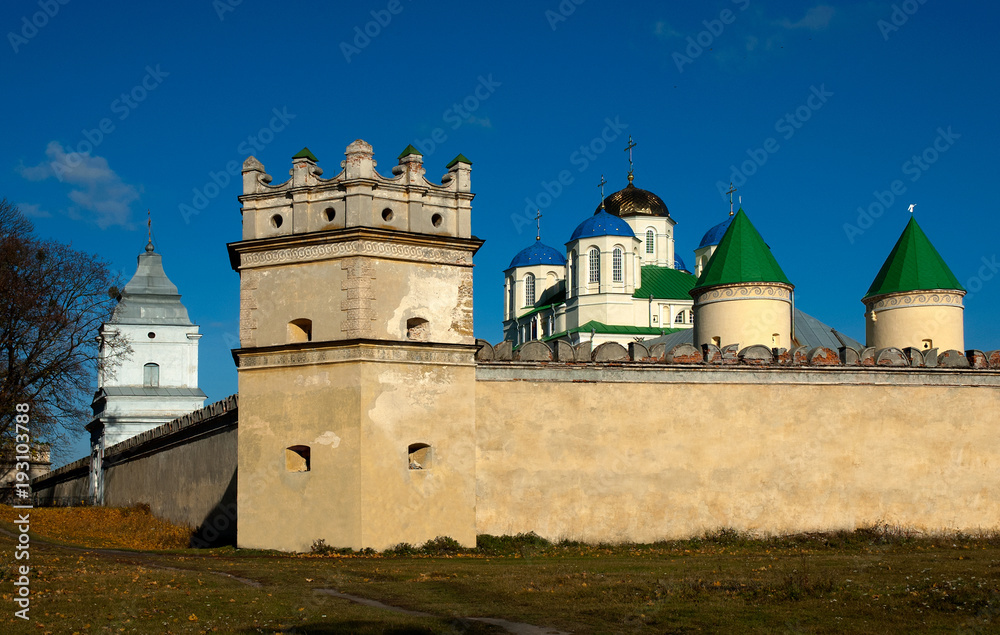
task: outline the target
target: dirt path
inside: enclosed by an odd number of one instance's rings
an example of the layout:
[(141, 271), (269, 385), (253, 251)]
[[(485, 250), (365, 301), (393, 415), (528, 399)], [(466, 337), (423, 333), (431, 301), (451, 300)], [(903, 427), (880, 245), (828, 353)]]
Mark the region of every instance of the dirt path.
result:
[[(172, 555), (101, 548), (92, 548), (64, 545), (50, 542), (38, 536), (32, 535), (32, 545), (40, 545), (43, 549), (64, 550), (92, 554), (113, 559), (121, 563), (132, 564), (162, 570), (186, 573), (205, 573), (225, 577), (255, 588), (263, 588), (263, 584), (258, 581), (237, 576), (224, 571), (203, 570), (170, 566), (155, 561)], [(461, 617), (456, 621), (473, 621), (500, 627), (515, 635), (573, 635), (553, 628), (510, 621), (498, 618), (474, 617)], [(441, 616), (425, 612), (412, 610), (383, 603), (377, 600), (340, 592), (334, 589), (315, 589), (314, 593), (324, 595), (399, 614), (417, 617), (441, 618)], [(14, 533), (0, 527), (0, 533), (16, 538)], [(196, 554), (184, 557), (197, 558)]]

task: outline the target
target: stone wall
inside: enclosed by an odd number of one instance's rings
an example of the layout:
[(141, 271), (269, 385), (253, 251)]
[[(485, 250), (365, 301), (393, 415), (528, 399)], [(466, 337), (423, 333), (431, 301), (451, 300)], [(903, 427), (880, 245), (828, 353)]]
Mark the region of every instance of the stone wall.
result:
[(61, 467), (37, 478), (32, 479), (32, 489), (36, 505), (50, 505), (81, 504), (90, 500), (90, 457), (85, 457)]
[[(195, 544), (204, 546), (234, 541), (236, 529), (237, 399), (235, 395), (106, 449), (103, 459), (104, 503), (109, 506), (127, 506), (147, 503), (155, 516), (195, 529)], [(76, 461), (31, 482), (38, 504), (67, 504), (90, 499), (90, 457)]]
[(593, 541), (648, 541), (689, 536), (726, 526), (765, 534), (848, 528), (884, 521), (925, 530), (976, 530), (1000, 526), (1000, 444), (997, 413), (1000, 408), (1000, 373), (994, 370), (844, 366), (667, 365), (662, 363), (568, 364), (537, 362), (481, 362), (477, 369), (476, 402), (477, 442), (477, 533), (506, 534), (533, 531), (548, 538)]

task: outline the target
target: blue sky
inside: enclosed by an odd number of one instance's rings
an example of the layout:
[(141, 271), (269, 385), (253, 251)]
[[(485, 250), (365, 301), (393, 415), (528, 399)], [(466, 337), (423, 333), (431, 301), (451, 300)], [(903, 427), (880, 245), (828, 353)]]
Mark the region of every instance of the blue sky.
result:
[(502, 271), (517, 251), (534, 241), (533, 211), (542, 207), (542, 241), (561, 249), (573, 229), (598, 205), (601, 174), (609, 180), (609, 193), (626, 185), (628, 135), (634, 136), (636, 185), (661, 195), (676, 221), (677, 252), (690, 264), (700, 236), (729, 213), (719, 187), (735, 179), (745, 209), (795, 286), (797, 306), (858, 339), (865, 337), (861, 299), (905, 224), (911, 202), (921, 225), (969, 293), (966, 302), (966, 346), (988, 350), (1000, 347), (992, 319), (1000, 308), (996, 237), (1000, 224), (993, 207), (998, 159), (997, 7), (987, 3), (927, 1), (810, 3), (737, 1), (612, 3), (595, 0), (490, 3), (393, 1), (268, 3), (255, 0), (210, 0), (160, 3), (9, 0), (3, 3), (0, 73), (4, 87), (0, 193), (31, 215), (39, 234), (100, 254), (128, 278), (145, 243), (146, 209), (152, 210), (155, 241), (169, 275), (201, 330), (201, 383), (211, 402), (237, 391), (231, 354), (238, 331), (238, 276), (230, 270), (225, 243), (240, 239), (239, 180), (227, 171), (253, 153), (279, 182), (285, 179), (294, 153), (308, 145), (330, 177), (338, 172), (345, 146), (358, 137), (373, 144), (379, 171), (387, 175), (401, 150), (410, 142), (423, 150), (429, 178), (437, 179), (460, 151), (473, 161), (473, 232), (486, 241), (475, 261), (476, 336), (497, 342), (501, 337)]

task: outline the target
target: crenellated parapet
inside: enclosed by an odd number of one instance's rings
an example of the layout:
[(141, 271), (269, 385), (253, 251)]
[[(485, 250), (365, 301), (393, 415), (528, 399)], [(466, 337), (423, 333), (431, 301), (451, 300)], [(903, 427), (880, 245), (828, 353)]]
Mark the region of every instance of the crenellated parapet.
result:
[(616, 366), (625, 365), (774, 367), (775, 369), (800, 367), (913, 368), (1000, 370), (1000, 350), (985, 352), (979, 350), (957, 351), (922, 350), (912, 347), (901, 349), (890, 347), (878, 349), (867, 347), (860, 350), (845, 346), (835, 350), (825, 347), (770, 348), (760, 344), (745, 346), (731, 344), (720, 347), (710, 344), (699, 347), (685, 342), (668, 348), (663, 344), (646, 345), (641, 342), (632, 342), (626, 347), (614, 342), (607, 342), (594, 347), (589, 341), (574, 345), (562, 340), (547, 342), (535, 340), (515, 348), (506, 340), (494, 345), (482, 339), (476, 341), (477, 347), (476, 362), (481, 365), (515, 363), (552, 364), (553, 368), (584, 365)]
[(251, 155), (243, 164), (243, 195), (239, 197), (242, 207), (244, 240), (250, 240), (357, 227), (375, 228), (448, 237), (471, 238), (471, 162), (461, 154), (449, 163), (439, 185), (426, 179), (422, 155), (410, 145), (404, 150), (388, 177), (379, 174), (371, 145), (360, 139), (347, 146), (339, 174), (325, 179), (317, 158), (306, 147), (293, 157), (288, 180), (275, 185), (261, 162)]

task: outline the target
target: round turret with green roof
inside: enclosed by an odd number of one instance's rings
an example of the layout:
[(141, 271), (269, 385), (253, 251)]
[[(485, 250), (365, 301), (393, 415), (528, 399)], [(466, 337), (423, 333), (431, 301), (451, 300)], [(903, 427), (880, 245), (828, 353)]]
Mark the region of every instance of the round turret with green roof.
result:
[(754, 344), (763, 344), (769, 347), (789, 347), (791, 343), (791, 295), (794, 288), (761, 236), (751, 222), (744, 210), (740, 207), (690, 293), (694, 300), (695, 326), (695, 345), (713, 344), (719, 347), (737, 343), (741, 348)]
[(866, 344), (879, 349), (890, 347), (902, 349), (908, 347), (923, 349), (964, 350), (964, 309), (962, 300), (965, 290), (912, 215), (903, 231), (862, 300), (866, 307)]

